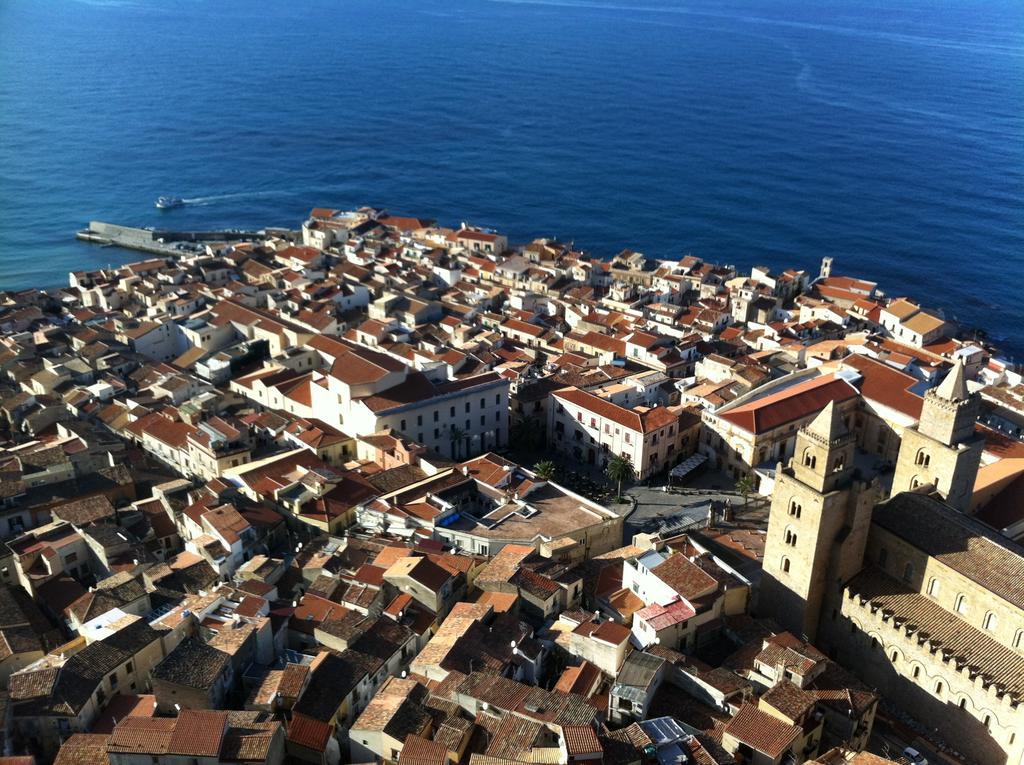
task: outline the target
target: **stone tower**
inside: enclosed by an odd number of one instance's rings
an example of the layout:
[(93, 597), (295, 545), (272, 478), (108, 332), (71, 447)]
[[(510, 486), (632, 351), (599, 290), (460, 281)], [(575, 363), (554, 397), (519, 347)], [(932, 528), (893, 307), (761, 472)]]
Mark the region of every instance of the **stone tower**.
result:
[(833, 259), (831, 256), (826, 256), (822, 258), (819, 276), (820, 279), (828, 279), (831, 274)]
[(959, 360), (938, 387), (928, 391), (924, 398), (921, 417), (917, 426), (904, 431), (892, 486), (892, 496), (904, 491), (920, 490), (930, 486), (950, 505), (964, 512), (968, 511), (982, 451), (984, 439), (974, 431), (980, 403), (978, 395), (970, 393), (967, 388), (963, 364)]
[(784, 628), (814, 641), (829, 581), (845, 582), (860, 569), (870, 521), (871, 507), (878, 496), (875, 487), (856, 481), (853, 467), (855, 438), (843, 422), (840, 408), (831, 401), (813, 421), (799, 431), (794, 455), (788, 467), (778, 467), (769, 518), (758, 612), (773, 618)]

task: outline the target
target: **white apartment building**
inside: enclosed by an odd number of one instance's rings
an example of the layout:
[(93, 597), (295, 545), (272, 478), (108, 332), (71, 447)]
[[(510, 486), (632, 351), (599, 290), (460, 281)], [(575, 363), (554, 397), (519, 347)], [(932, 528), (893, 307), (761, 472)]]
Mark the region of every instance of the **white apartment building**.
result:
[(565, 388), (552, 393), (554, 405), (548, 408), (548, 431), (553, 446), (580, 461), (604, 469), (612, 455), (621, 455), (629, 459), (639, 481), (664, 468), (676, 463), (681, 456), (691, 453), (695, 449), (699, 420), (679, 408), (659, 406), (628, 409), (591, 393), (575, 388)]

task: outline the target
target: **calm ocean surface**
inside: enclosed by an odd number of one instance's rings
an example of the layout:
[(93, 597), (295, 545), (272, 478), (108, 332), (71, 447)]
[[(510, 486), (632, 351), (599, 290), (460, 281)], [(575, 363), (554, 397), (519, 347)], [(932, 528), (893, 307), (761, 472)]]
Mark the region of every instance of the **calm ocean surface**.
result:
[[(638, 3), (381, 0), (298, 2), (118, 0), (0, 0), (0, 288), (66, 284), (67, 272), (135, 256), (76, 243), (71, 236), (89, 220), (182, 227), (297, 226), (312, 206), (378, 205), (399, 212), (494, 226), (519, 241), (534, 235), (557, 235), (604, 256), (627, 246), (661, 258), (692, 253), (743, 267), (758, 263), (815, 269), (823, 254), (836, 257), (836, 271), (876, 279), (889, 294), (910, 294), (988, 332), (1019, 360), (1024, 358), (1024, 2), (1014, 0), (642, 0)], [(184, 208), (160, 214), (152, 202), (163, 193), (194, 200)]]

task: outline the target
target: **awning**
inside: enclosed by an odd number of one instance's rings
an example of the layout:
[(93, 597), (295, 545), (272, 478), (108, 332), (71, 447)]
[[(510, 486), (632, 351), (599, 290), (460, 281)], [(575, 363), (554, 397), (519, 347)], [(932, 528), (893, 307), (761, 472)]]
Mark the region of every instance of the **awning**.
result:
[(702, 453), (698, 453), (693, 455), (671, 469), (670, 473), (670, 477), (675, 478), (682, 478), (707, 461), (707, 455)]

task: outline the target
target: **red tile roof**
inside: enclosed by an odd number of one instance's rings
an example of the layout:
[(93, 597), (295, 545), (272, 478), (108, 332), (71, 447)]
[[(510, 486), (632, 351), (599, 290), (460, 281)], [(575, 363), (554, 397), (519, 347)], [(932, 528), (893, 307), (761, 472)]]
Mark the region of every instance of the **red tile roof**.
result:
[(869, 401), (873, 401), (917, 419), (921, 416), (923, 398), (910, 390), (918, 382), (916, 378), (901, 372), (885, 364), (860, 354), (853, 354), (842, 360), (844, 364), (857, 370), (863, 375), (863, 382), (860, 387), (862, 395)]
[(718, 416), (754, 434), (764, 433), (784, 425), (812, 415), (822, 410), (829, 402), (844, 402), (859, 395), (857, 389), (846, 380), (830, 374), (795, 384), (775, 393), (749, 402), (728, 411), (720, 412)]
[(730, 735), (758, 751), (766, 754), (774, 760), (790, 748), (802, 731), (798, 726), (790, 725), (749, 703), (745, 703), (729, 723), (725, 726), (724, 733)]
[(228, 713), (223, 711), (185, 709), (180, 712), (168, 744), (168, 752), (170, 753), (195, 757), (218, 757), (227, 724)]
[(300, 713), (294, 713), (293, 717), (287, 731), (287, 737), (288, 741), (313, 751), (322, 752), (326, 750), (328, 742), (332, 734), (332, 730), (330, 725), (317, 719), (306, 716)]

